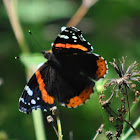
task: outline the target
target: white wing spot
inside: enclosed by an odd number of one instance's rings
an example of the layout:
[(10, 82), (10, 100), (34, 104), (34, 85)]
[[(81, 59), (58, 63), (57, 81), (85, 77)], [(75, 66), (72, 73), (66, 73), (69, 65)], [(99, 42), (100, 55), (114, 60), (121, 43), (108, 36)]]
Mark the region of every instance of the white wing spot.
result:
[(37, 97), (37, 100), (40, 100), (40, 97)]
[(71, 27), (74, 29), (78, 31), (81, 31), (77, 28), (75, 27)]
[(101, 57), (103, 60), (105, 59), (101, 56)]
[(86, 41), (86, 39), (84, 38), (81, 39), (84, 41)]
[(36, 102), (33, 98), (31, 101), (32, 104), (36, 104)]
[(30, 86), (26, 86), (25, 89), (30, 97), (31, 96), (33, 95), (33, 91), (28, 87)]
[(86, 41), (82, 34), (80, 36), (82, 41)]
[(88, 42), (87, 43), (88, 45), (92, 45)]
[(83, 35), (81, 33), (81, 38), (83, 38)]
[(69, 32), (69, 30), (65, 30), (65, 32)]
[(63, 31), (67, 28), (64, 26), (62, 28), (61, 26), (61, 31)]
[(22, 98), (21, 98), (18, 100), (24, 103), (24, 99)]
[(79, 39), (75, 36), (72, 36), (73, 39)]
[(45, 112), (47, 112), (47, 109), (44, 109)]
[(65, 35), (60, 35), (60, 38), (69, 39), (69, 36)]
[(100, 56), (98, 54), (94, 53), (95, 56)]

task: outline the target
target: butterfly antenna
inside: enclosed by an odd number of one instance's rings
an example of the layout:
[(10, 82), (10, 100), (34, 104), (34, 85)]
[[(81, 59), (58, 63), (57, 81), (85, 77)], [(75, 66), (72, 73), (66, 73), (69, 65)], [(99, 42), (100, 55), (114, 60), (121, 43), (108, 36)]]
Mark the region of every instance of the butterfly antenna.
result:
[[(33, 38), (37, 44), (43, 50), (42, 46), (38, 42), (35, 37), (33, 36), (32, 32), (30, 30), (29, 31), (30, 34)], [(17, 59), (20, 59), (21, 57), (25, 57), (25, 56), (22, 56), (20, 57), (20, 56), (15, 57), (15, 59), (17, 60)], [(27, 56), (26, 57), (27, 57)]]
[(42, 46), (41, 46), (33, 35), (31, 31), (29, 29), (29, 33), (33, 38), (39, 47), (43, 50)]

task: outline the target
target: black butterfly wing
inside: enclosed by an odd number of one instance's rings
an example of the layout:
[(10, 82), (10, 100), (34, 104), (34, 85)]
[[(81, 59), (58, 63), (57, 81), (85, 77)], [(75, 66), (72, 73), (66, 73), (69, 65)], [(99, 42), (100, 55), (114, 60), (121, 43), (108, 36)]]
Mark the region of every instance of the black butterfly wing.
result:
[[(53, 93), (58, 101), (59, 102), (64, 105), (68, 107), (76, 107), (84, 103), (85, 103), (86, 100), (89, 99), (91, 93), (93, 92), (94, 82), (87, 77), (81, 74), (80, 71), (80, 66), (78, 61), (80, 60), (79, 56), (77, 56), (69, 54), (65, 54), (57, 55), (51, 54), (51, 58), (48, 62), (51, 67), (50, 68), (50, 73), (52, 73), (47, 76), (45, 87), (49, 94), (50, 95)], [(51, 83), (49, 83), (50, 80), (48, 79), (54, 79)], [(75, 103), (73, 101), (74, 99)]]
[(56, 57), (52, 54), (54, 57), (44, 64), (41, 68), (37, 70), (28, 83), (25, 87), (21, 97), (19, 101), (19, 110), (25, 113), (29, 114), (33, 110), (40, 109), (44, 111), (48, 110), (54, 106), (56, 102), (56, 100), (62, 104), (68, 107), (73, 107), (73, 108), (77, 107), (86, 102), (86, 101), (90, 96), (93, 92), (94, 82), (90, 79), (94, 79), (97, 80), (103, 77), (107, 72), (107, 65), (105, 60), (100, 56), (96, 54), (88, 53), (79, 53), (72, 55), (67, 54), (63, 55), (62, 54)]
[[(80, 71), (87, 77), (89, 77), (94, 80), (98, 80), (105, 77), (105, 76), (108, 72), (108, 68), (107, 61), (101, 56), (97, 54), (93, 53), (85, 52), (87, 53), (82, 54), (81, 53), (79, 57), (77, 54), (77, 59), (79, 60), (76, 60), (82, 63), (79, 63), (80, 67)], [(80, 57), (80, 61), (79, 59)]]
[[(56, 101), (55, 100), (54, 95), (52, 92), (50, 96), (49, 94), (45, 87), (47, 85), (50, 85), (51, 81), (47, 80), (49, 83), (48, 84), (46, 83), (47, 75), (49, 78), (50, 71), (50, 67), (47, 62), (40, 68), (39, 68), (31, 78), (28, 83), (25, 87), (23, 92), (19, 100), (19, 109), (20, 111), (28, 114), (31, 113), (32, 110), (41, 109), (42, 111), (46, 111), (50, 108), (54, 106)], [(53, 79), (52, 80), (53, 82)], [(49, 86), (48, 87), (49, 89)]]
[(52, 49), (54, 54), (63, 53), (68, 53), (72, 54), (70, 53), (81, 52), (88, 52), (93, 50), (93, 48), (90, 43), (85, 40), (83, 36), (81, 31), (78, 29), (74, 27), (68, 27), (59, 34), (54, 42), (53, 47)]
[(107, 75), (108, 70), (108, 66), (106, 61), (103, 57), (98, 55), (98, 54), (88, 52), (85, 52), (81, 53), (76, 53), (72, 55), (70, 54), (57, 55), (57, 58), (62, 65), (64, 69), (65, 67), (67, 70), (65, 71), (72, 71), (73, 73), (77, 73), (86, 76), (84, 77), (88, 77), (94, 80), (99, 80), (101, 78), (105, 77), (106, 73)]
[(82, 53), (68, 54), (60, 54), (56, 55), (52, 54), (52, 62), (56, 62), (60, 64), (59, 67), (50, 62), (51, 68), (51, 73), (50, 78), (54, 79), (50, 88), (48, 88), (48, 82), (46, 82), (46, 88), (49, 94), (54, 93), (54, 95), (56, 95), (57, 100), (62, 104), (68, 107), (72, 107), (74, 108), (81, 105), (82, 104), (88, 99), (93, 92), (94, 82), (90, 79), (98, 80), (103, 77), (104, 77), (107, 72), (107, 64), (103, 57), (99, 56), (100, 55), (89, 53), (90, 52), (86, 52)]
[[(55, 80), (51, 89), (52, 89), (52, 91), (57, 97), (58, 102), (62, 105), (67, 106), (65, 107), (70, 107), (74, 108), (79, 106), (83, 104), (90, 97), (91, 93), (93, 93), (94, 82), (79, 73), (78, 73), (75, 71), (71, 71), (64, 67), (63, 68), (61, 71), (56, 71), (56, 70), (52, 68), (51, 72), (54, 71), (53, 73), (55, 73)], [(46, 87), (47, 89), (47, 86)]]

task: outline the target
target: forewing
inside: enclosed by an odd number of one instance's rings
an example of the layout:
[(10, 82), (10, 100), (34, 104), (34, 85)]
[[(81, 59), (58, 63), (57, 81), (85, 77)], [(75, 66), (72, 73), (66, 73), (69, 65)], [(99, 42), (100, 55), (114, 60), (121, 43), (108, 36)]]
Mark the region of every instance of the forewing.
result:
[(28, 114), (31, 113), (32, 110), (41, 109), (43, 111), (47, 111), (47, 110), (55, 105), (55, 98), (53, 96), (49, 95), (46, 89), (45, 88), (45, 84), (48, 84), (44, 82), (46, 81), (45, 80), (49, 74), (50, 66), (46, 62), (41, 68), (39, 68), (31, 78), (28, 83), (25, 87), (23, 92), (19, 100), (19, 109), (20, 111)]
[(89, 42), (85, 40), (83, 36), (81, 31), (78, 29), (74, 27), (68, 27), (59, 34), (58, 35), (55, 41), (54, 42), (52, 50), (53, 50), (54, 54), (59, 53), (70, 53), (81, 52), (85, 51), (83, 52), (88, 52), (93, 50), (93, 48)]

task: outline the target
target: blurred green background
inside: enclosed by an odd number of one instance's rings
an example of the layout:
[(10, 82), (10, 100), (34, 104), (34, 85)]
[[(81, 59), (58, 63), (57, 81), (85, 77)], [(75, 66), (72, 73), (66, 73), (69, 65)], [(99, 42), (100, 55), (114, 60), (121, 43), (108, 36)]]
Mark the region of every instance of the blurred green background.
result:
[[(127, 56), (127, 66), (136, 60), (140, 64), (140, 0), (100, 0), (92, 7), (91, 7), (87, 13), (77, 26), (82, 31), (84, 36), (94, 47), (94, 52), (103, 56), (108, 62), (115, 58), (120, 58), (123, 56)], [(5, 135), (10, 140), (35, 140), (35, 135), (34, 128), (32, 119), (32, 115), (27, 115), (18, 111), (18, 101), (23, 89), (27, 82), (26, 79), (25, 68), (20, 60), (15, 60), (14, 57), (18, 56), (22, 53), (20, 49), (12, 29), (3, 1), (0, 1), (0, 67), (1, 65), (0, 74), (0, 137)], [(33, 34), (45, 51), (51, 49), (51, 43), (54, 41), (62, 26), (65, 26), (81, 5), (81, 0), (18, 0), (16, 2), (17, 12), (22, 29), (29, 48), (32, 53), (39, 53), (41, 49), (29, 34), (27, 30), (31, 30)], [(74, 140), (91, 140), (94, 136), (99, 126), (104, 123), (98, 99), (98, 95), (101, 94), (96, 91), (85, 105), (75, 109), (69, 109), (59, 106), (60, 112), (60, 117), (62, 125), (64, 140), (69, 140), (69, 133), (73, 133)], [(45, 123), (48, 140), (57, 139), (56, 134), (50, 124)], [(140, 112), (139, 110), (140, 104), (139, 104), (132, 114), (132, 123), (139, 116)], [(115, 78), (115, 72), (109, 64), (109, 73), (106, 78)], [(98, 81), (96, 87), (97, 89), (103, 86), (102, 81)], [(99, 140), (106, 139), (104, 133), (96, 139)], [(113, 125), (109, 124), (110, 130), (114, 130)], [(132, 93), (129, 97), (134, 101), (134, 96)], [(25, 58), (31, 62), (30, 55)], [(105, 92), (105, 94), (110, 94), (110, 92)], [(138, 69), (140, 70), (140, 65), (138, 65)], [(138, 84), (137, 88), (139, 89), (140, 85)], [(140, 132), (140, 127), (138, 129)]]

